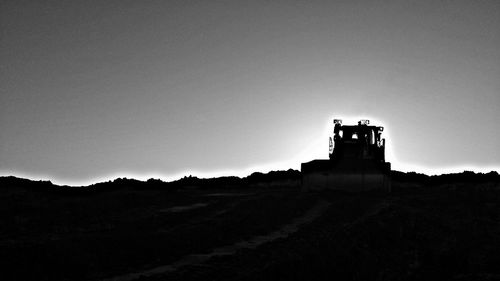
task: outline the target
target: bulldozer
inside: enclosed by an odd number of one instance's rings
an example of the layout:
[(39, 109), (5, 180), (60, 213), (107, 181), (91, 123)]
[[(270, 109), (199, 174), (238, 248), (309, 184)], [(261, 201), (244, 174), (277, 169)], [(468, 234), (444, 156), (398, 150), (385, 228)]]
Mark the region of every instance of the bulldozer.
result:
[(302, 184), (302, 189), (306, 191), (323, 190), (329, 189), (355, 192), (371, 190), (379, 190), (387, 192), (391, 192), (391, 182), (390, 178), (391, 168), (391, 164), (385, 161), (385, 139), (382, 137), (383, 127), (370, 125), (370, 120), (360, 120), (357, 125), (342, 125), (342, 120), (338, 119), (333, 119), (334, 127), (333, 136), (329, 136), (329, 159), (319, 160), (313, 160), (309, 162), (301, 164)]

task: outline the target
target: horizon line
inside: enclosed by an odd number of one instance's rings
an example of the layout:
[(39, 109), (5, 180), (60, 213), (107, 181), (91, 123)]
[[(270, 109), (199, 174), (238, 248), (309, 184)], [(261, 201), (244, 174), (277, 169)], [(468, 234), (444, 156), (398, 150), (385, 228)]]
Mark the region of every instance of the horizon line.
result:
[[(254, 169), (250, 172), (250, 168), (244, 169), (239, 171), (235, 170), (225, 170), (210, 172), (205, 172), (188, 170), (170, 175), (166, 175), (162, 173), (142, 173), (120, 172), (109, 174), (105, 176), (98, 177), (88, 180), (66, 180), (55, 177), (38, 175), (29, 175), (21, 172), (9, 171), (0, 171), (0, 177), (13, 177), (35, 181), (48, 181), (55, 185), (61, 186), (78, 187), (90, 186), (101, 183), (111, 182), (122, 178), (136, 180), (145, 182), (150, 179), (157, 179), (166, 182), (172, 182), (186, 177), (191, 176), (201, 179), (207, 179), (225, 177), (233, 177), (244, 178), (249, 176), (254, 173), (268, 173), (274, 171), (284, 171), (293, 170), (301, 172), (301, 169), (288, 168), (262, 169)], [(500, 173), (500, 167), (494, 166), (486, 166), (482, 167), (470, 165), (459, 165), (451, 167), (447, 167), (438, 169), (424, 168), (417, 165), (405, 165), (406, 167), (400, 167), (396, 169), (391, 168), (391, 171), (397, 171), (407, 173), (412, 173), (423, 174), (429, 176), (436, 176), (450, 174), (467, 172), (482, 173), (484, 174), (492, 172)]]

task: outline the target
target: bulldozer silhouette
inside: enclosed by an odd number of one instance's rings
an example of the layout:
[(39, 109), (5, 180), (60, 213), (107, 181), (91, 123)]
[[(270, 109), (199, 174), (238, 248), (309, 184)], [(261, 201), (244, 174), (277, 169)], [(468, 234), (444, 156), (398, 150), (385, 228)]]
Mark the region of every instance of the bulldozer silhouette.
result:
[(302, 186), (303, 190), (323, 190), (327, 189), (351, 191), (382, 190), (388, 192), (391, 190), (391, 182), (390, 178), (391, 166), (389, 162), (385, 162), (385, 139), (382, 138), (383, 127), (370, 125), (369, 120), (360, 120), (357, 125), (342, 125), (342, 120), (338, 119), (334, 119), (334, 125), (333, 138), (329, 137), (329, 160), (315, 160), (301, 164), (302, 180)]

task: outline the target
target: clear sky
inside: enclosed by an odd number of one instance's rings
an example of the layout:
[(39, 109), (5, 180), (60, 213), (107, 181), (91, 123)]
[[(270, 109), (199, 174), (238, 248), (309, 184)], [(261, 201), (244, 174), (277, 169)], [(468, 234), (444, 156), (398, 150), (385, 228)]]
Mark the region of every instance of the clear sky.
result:
[(332, 118), (337, 117), (356, 122), (358, 117), (370, 118), (386, 128), (388, 158), (394, 169), (433, 173), (468, 170), (487, 171), (500, 168), (500, 0), (369, 1), (257, 1), (189, 1), (100, 1), (43, 1), (5, 0), (0, 3), (0, 173), (48, 179), (61, 184), (88, 183), (119, 176), (172, 178), (186, 174), (202, 176), (241, 175), (273, 169), (300, 168), (300, 162), (328, 157), (328, 132), (333, 129)]

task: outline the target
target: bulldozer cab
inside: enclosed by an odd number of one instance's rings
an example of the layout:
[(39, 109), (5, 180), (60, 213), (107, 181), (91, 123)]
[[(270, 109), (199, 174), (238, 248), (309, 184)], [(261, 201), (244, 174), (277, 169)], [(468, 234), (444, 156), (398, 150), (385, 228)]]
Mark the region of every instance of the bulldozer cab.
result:
[(333, 121), (335, 125), (332, 146), (330, 149), (329, 158), (332, 160), (339, 160), (344, 158), (370, 159), (381, 162), (384, 162), (385, 139), (380, 138), (384, 127), (369, 125), (369, 120), (362, 120), (358, 122), (358, 125), (342, 125), (341, 121), (337, 119)]

